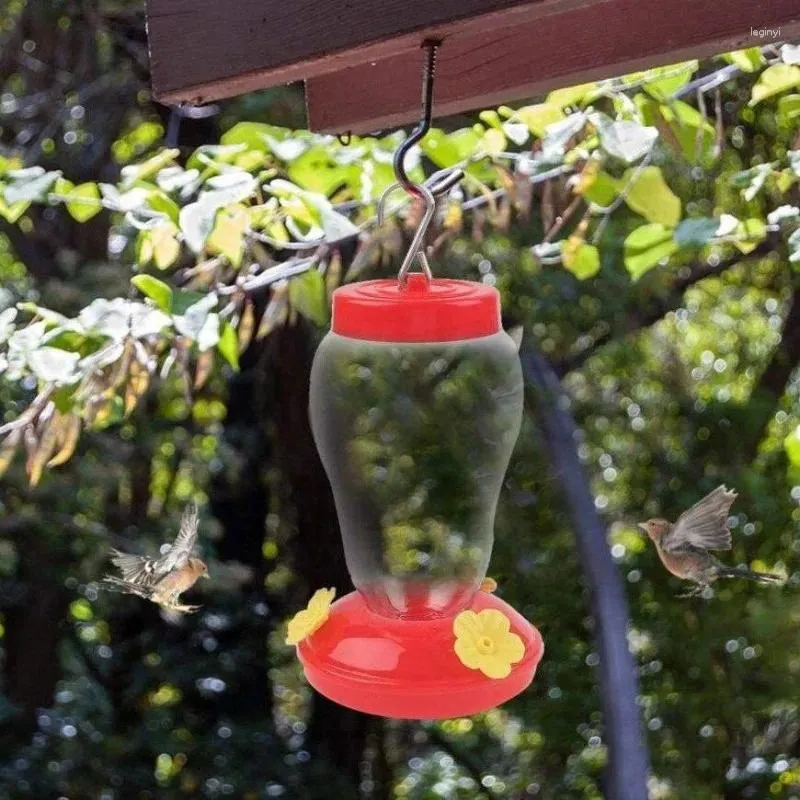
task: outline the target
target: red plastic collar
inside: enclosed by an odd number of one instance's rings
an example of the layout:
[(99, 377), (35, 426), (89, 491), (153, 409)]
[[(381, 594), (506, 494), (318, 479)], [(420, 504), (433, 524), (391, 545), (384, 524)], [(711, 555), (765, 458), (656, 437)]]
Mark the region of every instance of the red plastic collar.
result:
[(332, 332), (355, 339), (390, 342), (433, 342), (454, 341), (493, 335), (502, 330), (499, 292), (493, 287), (476, 282), (446, 279), (434, 279), (430, 282), (422, 273), (411, 273), (404, 288), (397, 280), (389, 279), (353, 283), (339, 288), (333, 293)]

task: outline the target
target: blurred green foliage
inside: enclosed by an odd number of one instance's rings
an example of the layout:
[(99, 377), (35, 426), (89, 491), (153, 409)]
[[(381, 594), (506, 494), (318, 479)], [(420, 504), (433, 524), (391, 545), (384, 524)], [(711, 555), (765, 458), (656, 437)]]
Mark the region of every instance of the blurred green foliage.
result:
[[(490, 571), (501, 595), (541, 628), (548, 648), (532, 689), (499, 711), (433, 725), (377, 721), (334, 709), (310, 692), (283, 637), (284, 622), (322, 584), (349, 589), (327, 491), (304, 422), (310, 352), (325, 330), (330, 292), (342, 281), (393, 274), (419, 211), (409, 204), (378, 230), (373, 202), (392, 181), (391, 156), (401, 137), (355, 139), (351, 144), (278, 125), (298, 126), (298, 96), (287, 89), (226, 103), (217, 117), (183, 121), (177, 146), (164, 147), (169, 114), (149, 100), (143, 23), (139, 3), (13, 0), (0, 15), (0, 402), (5, 430), (0, 516), (0, 793), (3, 797), (484, 798), (599, 799), (605, 758), (590, 616), (564, 502), (542, 451), (534, 418), (526, 419), (503, 486)], [(436, 274), (496, 283), (510, 324), (520, 324), (563, 377), (582, 436), (577, 444), (608, 526), (610, 551), (625, 576), (632, 617), (629, 643), (639, 665), (642, 707), (653, 765), (651, 798), (800, 798), (800, 400), (799, 70), (796, 47), (755, 49), (551, 93), (540, 102), (483, 112), (467, 126), (444, 125), (426, 137), (413, 176), (462, 164), (468, 176), (444, 208), (433, 250)], [(733, 561), (788, 574), (783, 591), (728, 582), (710, 600), (678, 601), (679, 588), (635, 531), (635, 522), (659, 514), (672, 518), (721, 481), (736, 487)], [(104, 572), (109, 546), (153, 552), (175, 532), (182, 505), (201, 501), (203, 546), (214, 580), (196, 599), (205, 608), (195, 617), (171, 621), (134, 598), (100, 595), (92, 583)], [(737, 69), (717, 89), (681, 91), (729, 64)]]

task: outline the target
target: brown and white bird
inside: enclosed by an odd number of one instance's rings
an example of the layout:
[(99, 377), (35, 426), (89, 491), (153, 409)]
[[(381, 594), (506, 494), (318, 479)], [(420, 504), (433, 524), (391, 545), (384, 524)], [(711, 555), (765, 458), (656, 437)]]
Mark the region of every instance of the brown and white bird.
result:
[(206, 563), (193, 555), (198, 535), (198, 508), (192, 504), (183, 514), (178, 535), (173, 543), (161, 546), (162, 556), (154, 558), (124, 553), (118, 550), (112, 550), (111, 562), (120, 570), (121, 577), (107, 575), (103, 582), (104, 588), (140, 596), (153, 602), (168, 610), (189, 613), (197, 610), (199, 606), (183, 605), (178, 602), (181, 594), (191, 588), (200, 577), (209, 578)]
[(708, 551), (730, 550), (732, 546), (731, 533), (727, 525), (730, 508), (738, 495), (721, 484), (680, 516), (674, 524), (662, 518), (654, 518), (638, 525), (654, 543), (661, 561), (671, 574), (695, 584), (692, 590), (680, 597), (689, 597), (698, 594), (719, 578), (742, 578), (766, 584), (782, 583), (782, 577), (769, 573), (762, 573), (723, 564)]

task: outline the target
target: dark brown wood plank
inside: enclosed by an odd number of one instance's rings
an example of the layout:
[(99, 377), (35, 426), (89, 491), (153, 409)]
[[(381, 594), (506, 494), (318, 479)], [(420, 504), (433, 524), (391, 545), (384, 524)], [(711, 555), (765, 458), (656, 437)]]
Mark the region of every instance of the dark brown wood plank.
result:
[[(607, 0), (590, 6), (552, 9), (538, 19), (500, 30), (487, 29), (473, 35), (455, 35), (445, 41), (439, 54), (434, 100), (436, 117), (531, 97), (550, 89), (621, 75), (627, 72), (765, 43), (800, 38), (800, 0)], [(311, 78), (306, 85), (310, 129), (319, 131), (363, 133), (405, 124), (419, 116), (421, 55), (417, 45), (391, 58)], [(779, 39), (757, 37), (751, 29), (780, 28)]]
[(147, 21), (153, 88), (156, 98), (167, 103), (206, 102), (389, 57), (417, 47), (425, 37), (443, 38), (522, 24), (552, 11), (585, 6), (601, 0), (147, 0)]

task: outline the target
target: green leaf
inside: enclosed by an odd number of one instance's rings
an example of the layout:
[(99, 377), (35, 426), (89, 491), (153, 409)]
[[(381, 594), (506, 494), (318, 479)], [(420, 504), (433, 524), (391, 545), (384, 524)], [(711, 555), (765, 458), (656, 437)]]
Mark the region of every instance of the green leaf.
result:
[[(454, 137), (453, 138), (440, 129), (432, 128), (422, 141), (421, 146), (423, 151), (438, 168), (449, 168), (462, 161), (464, 157), (464, 145)], [(466, 130), (465, 138), (472, 138), (473, 147), (469, 150), (474, 151), (477, 147), (479, 137), (471, 130)]]
[(682, 247), (700, 247), (708, 243), (714, 239), (719, 228), (720, 222), (718, 219), (710, 218), (694, 218), (684, 220), (679, 224), (674, 233), (674, 238), (677, 244)]
[(629, 234), (624, 243), (624, 262), (626, 267), (634, 280), (638, 280), (661, 261), (667, 258), (679, 248), (674, 239), (672, 229), (659, 223), (654, 223), (639, 227)]
[(167, 284), (150, 275), (144, 274), (135, 276), (131, 279), (131, 283), (145, 295), (154, 301), (158, 308), (165, 312), (169, 313), (172, 308), (172, 290)]
[(598, 248), (583, 241), (578, 235), (568, 239), (562, 250), (562, 258), (564, 266), (578, 278), (583, 281), (596, 275), (600, 268), (600, 256)]
[(121, 184), (123, 188), (128, 188), (138, 181), (145, 181), (158, 173), (163, 169), (172, 166), (174, 161), (180, 156), (180, 150), (176, 148), (174, 149), (165, 149), (145, 161), (141, 163), (128, 165), (122, 168), (121, 173), (122, 180)]
[(800, 85), (800, 66), (785, 64), (774, 64), (762, 72), (757, 82), (753, 87), (749, 106), (753, 106), (766, 99)]
[(44, 202), (49, 191), (61, 175), (61, 171), (47, 172), (41, 167), (32, 167), (27, 169), (10, 171), (5, 175), (7, 183), (4, 193), (4, 200), (11, 206), (19, 202)]
[(180, 208), (167, 194), (161, 191), (153, 190), (148, 197), (148, 204), (149, 208), (164, 215), (172, 222), (176, 224), (179, 222)]
[(12, 204), (7, 204), (3, 198), (2, 185), (0, 185), (0, 216), (8, 222), (12, 224), (18, 221), (25, 212), (31, 205), (30, 201), (19, 201)]
[(281, 141), (289, 136), (290, 132), (286, 129), (264, 123), (250, 122), (240, 122), (235, 125), (222, 136), (220, 141), (222, 145), (245, 145), (247, 149), (270, 152), (269, 139)]
[(686, 84), (697, 70), (699, 65), (697, 59), (678, 64), (651, 69), (641, 75), (641, 79), (645, 81), (643, 90), (658, 100), (668, 100), (672, 95)]
[(778, 115), (783, 123), (787, 124), (800, 116), (800, 94), (790, 94), (780, 98), (778, 102)]
[(360, 173), (360, 168), (356, 165), (343, 165), (336, 162), (332, 157), (331, 148), (320, 145), (309, 149), (290, 163), (287, 172), (289, 178), (299, 186), (309, 191), (316, 192), (328, 196), (343, 185), (347, 185), (356, 173)]
[(627, 163), (632, 163), (642, 158), (649, 152), (658, 136), (658, 130), (653, 127), (646, 127), (632, 121), (622, 120), (599, 126), (600, 146), (609, 154)]
[(788, 459), (791, 465), (795, 467), (800, 467), (800, 425), (798, 425), (793, 432), (788, 435), (784, 440), (784, 448)]
[(172, 301), (172, 314), (176, 316), (182, 316), (191, 308), (196, 306), (209, 296), (205, 293), (181, 289), (173, 292)]
[(758, 71), (765, 62), (759, 47), (753, 47), (744, 50), (736, 51), (724, 54), (723, 59), (736, 66), (744, 72), (749, 73)]
[(304, 316), (321, 326), (328, 325), (329, 315), (326, 289), (323, 275), (317, 270), (313, 269), (289, 280), (289, 296), (291, 305)]
[(230, 323), (226, 321), (222, 324), (220, 338), (217, 347), (219, 351), (228, 362), (234, 370), (239, 371), (238, 346), (238, 339), (236, 331)]
[(207, 167), (217, 165), (217, 169), (223, 165), (230, 164), (236, 157), (247, 149), (244, 144), (221, 144), (217, 145), (203, 145), (196, 149), (189, 158), (186, 165), (186, 169), (197, 169), (202, 170)]
[(96, 216), (103, 208), (99, 189), (97, 183), (89, 182), (74, 186), (71, 182), (61, 179), (55, 184), (55, 193), (63, 196), (67, 212), (78, 222), (85, 222)]
[(618, 184), (607, 172), (599, 171), (594, 180), (583, 193), (584, 198), (594, 204), (604, 208), (611, 205), (618, 195)]
[[(671, 190), (667, 184), (659, 167), (649, 166), (642, 170), (625, 197), (626, 204), (634, 211), (652, 223), (660, 223), (669, 227), (674, 227), (679, 222), (681, 214), (681, 201)], [(618, 185), (620, 189), (633, 177), (635, 170), (628, 170)]]
[(561, 108), (580, 104), (584, 98), (596, 89), (596, 83), (586, 83), (571, 87), (555, 90), (549, 93), (546, 98), (546, 103), (555, 105)]
[(749, 219), (741, 221), (737, 227), (735, 234), (745, 241), (733, 241), (734, 245), (742, 252), (746, 254), (755, 249), (758, 245), (766, 236), (766, 225), (763, 220), (756, 218), (749, 218)]
[(517, 110), (514, 115), (514, 118), (525, 124), (533, 135), (540, 138), (543, 137), (548, 126), (553, 123), (564, 119), (565, 115), (562, 109), (562, 105), (555, 102), (547, 102), (543, 103), (524, 107)]
[(206, 184), (210, 190), (202, 192), (197, 201), (182, 208), (179, 215), (179, 223), (186, 244), (194, 253), (200, 253), (204, 247), (207, 239), (214, 228), (218, 210), (228, 205), (240, 202), (251, 197), (257, 188), (257, 180), (248, 173), (240, 170), (232, 171), (209, 179)]
[(760, 164), (752, 168), (736, 173), (730, 177), (730, 181), (732, 186), (743, 189), (742, 195), (746, 201), (752, 200), (760, 191), (763, 187), (767, 178), (771, 175), (773, 169), (770, 164)]

